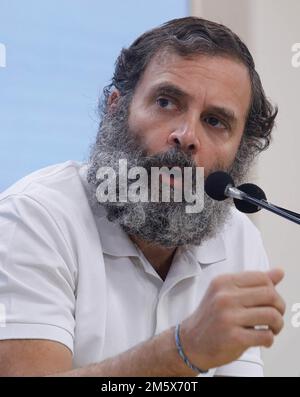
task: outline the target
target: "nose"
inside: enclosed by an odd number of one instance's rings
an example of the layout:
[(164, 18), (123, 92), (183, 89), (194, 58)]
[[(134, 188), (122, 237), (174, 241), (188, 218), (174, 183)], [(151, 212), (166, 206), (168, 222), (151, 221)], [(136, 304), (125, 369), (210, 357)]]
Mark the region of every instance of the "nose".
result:
[(180, 126), (169, 135), (168, 139), (168, 143), (173, 146), (184, 151), (189, 154), (194, 154), (198, 151), (200, 143), (196, 131), (196, 127), (191, 123), (186, 123)]

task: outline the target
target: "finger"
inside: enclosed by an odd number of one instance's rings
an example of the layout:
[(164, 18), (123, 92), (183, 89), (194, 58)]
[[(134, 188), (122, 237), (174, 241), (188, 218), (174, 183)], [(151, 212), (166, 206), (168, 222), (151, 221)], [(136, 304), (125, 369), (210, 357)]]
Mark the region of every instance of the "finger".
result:
[(244, 346), (247, 347), (253, 347), (258, 346), (271, 347), (274, 341), (274, 335), (271, 330), (266, 330), (246, 329), (242, 329), (241, 334), (240, 332), (240, 337)]
[(255, 287), (267, 285), (271, 285), (272, 281), (269, 275), (265, 272), (260, 272), (253, 271), (249, 272), (243, 272), (231, 275), (231, 280), (235, 285), (236, 286), (240, 288)]
[(246, 308), (262, 306), (269, 306), (273, 307), (278, 310), (281, 315), (284, 315), (286, 307), (286, 305), (283, 299), (276, 290), (273, 286), (264, 286), (260, 287), (256, 287), (239, 289), (236, 294), (236, 301), (242, 306)]
[(268, 272), (267, 273), (268, 277), (269, 277), (273, 284), (273, 285), (277, 285), (283, 278), (284, 276), (284, 272), (283, 270), (279, 268), (275, 268)]
[(269, 327), (274, 334), (276, 335), (282, 330), (284, 323), (282, 315), (275, 309), (270, 307), (258, 307), (256, 308), (250, 308), (241, 310), (237, 316), (237, 321), (240, 326), (247, 327), (252, 327), (264, 325)]

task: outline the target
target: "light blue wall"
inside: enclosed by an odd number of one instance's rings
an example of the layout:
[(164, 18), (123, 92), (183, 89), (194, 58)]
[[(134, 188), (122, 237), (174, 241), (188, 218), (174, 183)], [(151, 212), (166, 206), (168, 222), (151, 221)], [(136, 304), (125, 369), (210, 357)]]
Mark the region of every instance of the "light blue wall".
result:
[(128, 45), (142, 32), (170, 19), (187, 15), (188, 11), (187, 0), (42, 0), (0, 0), (0, 42), (6, 46), (6, 68), (0, 67), (0, 191), (28, 173), (41, 167), (70, 159), (85, 160), (88, 154), (88, 149), (96, 134), (98, 121), (97, 110), (97, 99), (104, 85), (108, 83), (112, 74), (114, 62), (121, 48)]

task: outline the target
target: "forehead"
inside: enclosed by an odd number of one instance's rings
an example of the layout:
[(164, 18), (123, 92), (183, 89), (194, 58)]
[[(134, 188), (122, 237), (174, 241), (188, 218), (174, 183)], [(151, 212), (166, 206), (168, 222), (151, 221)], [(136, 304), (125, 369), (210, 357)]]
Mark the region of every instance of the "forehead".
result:
[(176, 86), (186, 93), (192, 99), (210, 105), (223, 106), (225, 105), (231, 108), (237, 115), (246, 116), (249, 108), (251, 97), (251, 85), (248, 71), (245, 65), (232, 58), (221, 56), (216, 56), (198, 55), (188, 58), (169, 52), (163, 52), (154, 56), (146, 68), (136, 89), (136, 95), (146, 96), (149, 92), (154, 90), (164, 84), (172, 84)]

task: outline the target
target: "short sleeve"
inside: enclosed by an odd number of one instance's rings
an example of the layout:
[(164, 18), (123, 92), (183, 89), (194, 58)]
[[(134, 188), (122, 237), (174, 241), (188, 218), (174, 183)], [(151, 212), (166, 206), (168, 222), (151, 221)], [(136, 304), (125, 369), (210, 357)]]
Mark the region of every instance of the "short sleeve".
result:
[(54, 218), (44, 206), (32, 197), (20, 194), (7, 196), (0, 200), (0, 301), (3, 317), (0, 329), (0, 340), (9, 339), (46, 339), (59, 342), (65, 345), (73, 352), (73, 345), (75, 322), (74, 316), (75, 308), (75, 280), (76, 274), (75, 259), (70, 248)]

